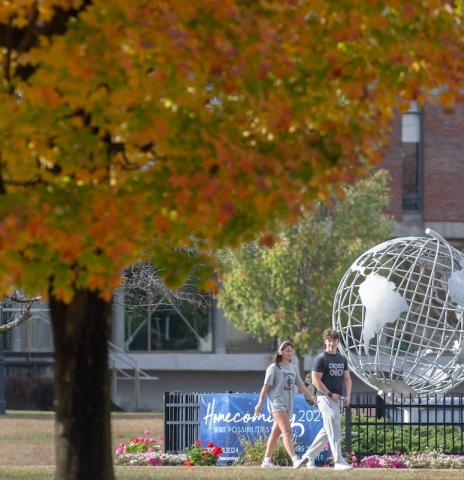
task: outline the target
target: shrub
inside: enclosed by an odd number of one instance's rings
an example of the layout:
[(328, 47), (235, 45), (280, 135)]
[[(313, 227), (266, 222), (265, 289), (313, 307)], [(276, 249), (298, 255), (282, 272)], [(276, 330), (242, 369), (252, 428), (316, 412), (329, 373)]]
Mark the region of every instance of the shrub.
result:
[[(240, 439), (243, 449), (241, 454), (235, 463), (245, 465), (259, 465), (263, 460), (266, 448), (267, 438), (260, 437), (252, 440), (244, 438)], [(279, 439), (275, 450), (272, 456), (272, 460), (275, 465), (284, 466), (291, 466), (292, 462), (288, 454), (285, 449), (282, 439)]]
[[(368, 423), (368, 425), (352, 425), (351, 438), (353, 449), (360, 454), (375, 454), (381, 452), (388, 453), (400, 451), (403, 452), (415, 452), (424, 450), (426, 448), (445, 451), (449, 453), (456, 453), (461, 451), (463, 445), (461, 443), (461, 428), (450, 425), (425, 426), (402, 424), (393, 424), (383, 419), (371, 419), (359, 419), (364, 423)], [(354, 416), (353, 423), (357, 420)]]
[(221, 447), (215, 445), (211, 442), (207, 443), (207, 447), (201, 447), (201, 442), (198, 438), (193, 446), (188, 450), (187, 454), (187, 458), (195, 465), (205, 466), (210, 465), (215, 465), (223, 452)]
[(8, 376), (6, 379), (5, 390), (7, 407), (10, 409), (21, 410), (53, 410), (53, 378), (44, 376), (37, 377), (17, 376)]
[(240, 442), (243, 448), (243, 450), (238, 458), (235, 462), (236, 464), (247, 465), (258, 465), (262, 462), (265, 453), (267, 440), (260, 437), (252, 440), (245, 438), (240, 438)]

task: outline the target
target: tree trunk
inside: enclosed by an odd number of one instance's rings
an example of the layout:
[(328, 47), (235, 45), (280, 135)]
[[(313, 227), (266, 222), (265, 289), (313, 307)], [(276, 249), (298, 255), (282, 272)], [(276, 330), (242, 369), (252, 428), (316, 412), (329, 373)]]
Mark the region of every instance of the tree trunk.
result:
[(304, 358), (299, 352), (295, 350), (294, 353), (295, 358), (296, 356), (296, 361), (299, 372), (302, 379), (304, 382), (305, 377), (307, 372), (304, 371)]
[(110, 327), (110, 304), (101, 299), (96, 293), (86, 290), (82, 290), (77, 292), (71, 304), (65, 304), (50, 295), (50, 306), (55, 354), (55, 373), (54, 386), (56, 417), (55, 430), (56, 452), (56, 480), (114, 480), (112, 457), (110, 417), (110, 392), (108, 362), (108, 342)]

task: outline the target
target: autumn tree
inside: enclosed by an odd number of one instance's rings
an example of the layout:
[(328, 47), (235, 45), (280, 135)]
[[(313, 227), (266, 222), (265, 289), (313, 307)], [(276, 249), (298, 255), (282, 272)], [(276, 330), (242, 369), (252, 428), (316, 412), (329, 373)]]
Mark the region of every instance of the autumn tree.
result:
[(159, 1), (133, 0), (24, 0), (0, 4), (1, 83), (0, 158), (0, 294), (15, 286), (43, 294), (50, 302), (55, 352), (57, 478), (113, 478), (110, 435), (107, 347), (111, 293), (126, 266), (143, 260), (163, 267), (169, 284), (180, 284), (187, 275), (192, 262), (178, 251), (194, 245), (206, 259), (217, 248), (251, 240), (261, 231), (263, 242), (270, 242), (272, 229), (280, 222), (295, 221), (302, 207), (327, 196), (328, 188), (354, 179), (380, 159), (380, 147), (385, 144), (395, 108), (406, 109), (413, 98), (422, 104), (432, 93), (447, 106), (462, 99), (463, 64), (461, 3), (441, 0), (365, 2), (355, 0), (315, 1), (276, 0), (248, 2), (237, 0)]
[(256, 242), (244, 245), (236, 250), (225, 250), (221, 255), (224, 271), (218, 305), (223, 308), (225, 315), (240, 329), (265, 339), (276, 337), (291, 340), (300, 359), (312, 348), (321, 347), (321, 332), (332, 325), (333, 299), (339, 283), (345, 272), (357, 257), (371, 247), (389, 238), (392, 230), (392, 221), (386, 212), (389, 202), (387, 185), (388, 173), (381, 170), (370, 178), (364, 179), (346, 188), (346, 195), (329, 206), (321, 204), (316, 205), (312, 211), (304, 214), (296, 226), (282, 226), (278, 241), (272, 248), (260, 247)]

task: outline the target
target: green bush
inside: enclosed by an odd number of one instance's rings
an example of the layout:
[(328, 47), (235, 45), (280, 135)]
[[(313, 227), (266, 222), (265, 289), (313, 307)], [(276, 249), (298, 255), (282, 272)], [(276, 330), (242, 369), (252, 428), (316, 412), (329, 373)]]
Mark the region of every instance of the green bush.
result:
[[(394, 424), (384, 419), (373, 419), (353, 418), (353, 422), (360, 421), (369, 425), (352, 425), (351, 432), (351, 438), (352, 450), (360, 454), (388, 453), (401, 452), (405, 453), (412, 452), (423, 451), (427, 448), (444, 451), (448, 453), (457, 453), (462, 451), (463, 443), (462, 444), (461, 428), (450, 425), (428, 425), (430, 426), (422, 425)], [(453, 433), (454, 435), (454, 447), (453, 444)]]
[[(243, 447), (243, 451), (238, 459), (237, 458), (236, 464), (247, 465), (251, 466), (254, 465), (259, 465), (263, 460), (266, 448), (267, 438), (260, 438), (251, 440), (243, 438), (240, 440)], [(291, 466), (292, 462), (283, 445), (283, 441), (279, 439), (275, 450), (272, 456), (272, 460), (275, 465), (284, 466)]]

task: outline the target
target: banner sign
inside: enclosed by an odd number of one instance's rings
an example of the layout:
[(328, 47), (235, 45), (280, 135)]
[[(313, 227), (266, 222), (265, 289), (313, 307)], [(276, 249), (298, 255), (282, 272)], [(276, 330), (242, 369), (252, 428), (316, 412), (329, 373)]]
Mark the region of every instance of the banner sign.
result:
[[(200, 426), (200, 439), (203, 444), (210, 442), (221, 447), (224, 452), (221, 456), (218, 465), (225, 465), (233, 463), (239, 456), (243, 450), (241, 439), (254, 441), (260, 439), (266, 442), (272, 428), (273, 416), (268, 412), (266, 401), (258, 418), (253, 411), (259, 397), (259, 393), (213, 393), (201, 395), (199, 416)], [(316, 408), (308, 405), (302, 394), (295, 394), (294, 399), (294, 412), (291, 418), (291, 424), (296, 444), (296, 453), (300, 456), (305, 452), (319, 431), (322, 427), (322, 417), (320, 411)], [(324, 449), (318, 460), (322, 461), (327, 458), (329, 451)]]

